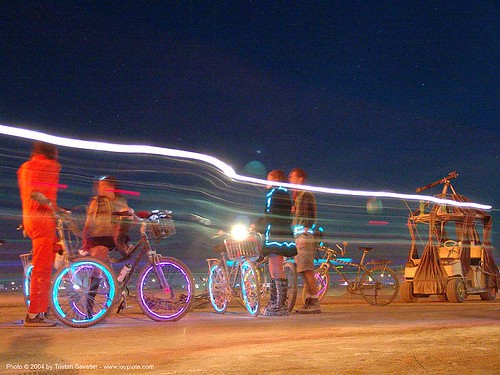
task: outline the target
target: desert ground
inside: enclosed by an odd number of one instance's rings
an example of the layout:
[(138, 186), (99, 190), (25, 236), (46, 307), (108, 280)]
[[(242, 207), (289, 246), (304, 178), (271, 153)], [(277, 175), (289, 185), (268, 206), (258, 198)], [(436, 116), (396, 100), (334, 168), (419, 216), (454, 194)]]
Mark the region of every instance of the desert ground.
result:
[(225, 315), (216, 314), (209, 305), (198, 306), (183, 319), (173, 323), (156, 323), (144, 316), (134, 300), (129, 299), (131, 307), (119, 314), (113, 313), (98, 325), (84, 329), (69, 328), (61, 324), (52, 328), (25, 328), (22, 323), (25, 313), (21, 292), (0, 292), (0, 373), (11, 374), (37, 373), (46, 374), (152, 373), (157, 374), (500, 374), (500, 300), (486, 302), (473, 295), (461, 304), (437, 301), (434, 297), (420, 299), (416, 304), (405, 304), (396, 299), (391, 305), (381, 307), (371, 306), (357, 296), (350, 298), (341, 289), (327, 295), (320, 315), (305, 315), (293, 314), (288, 317), (250, 317), (238, 302), (232, 302)]

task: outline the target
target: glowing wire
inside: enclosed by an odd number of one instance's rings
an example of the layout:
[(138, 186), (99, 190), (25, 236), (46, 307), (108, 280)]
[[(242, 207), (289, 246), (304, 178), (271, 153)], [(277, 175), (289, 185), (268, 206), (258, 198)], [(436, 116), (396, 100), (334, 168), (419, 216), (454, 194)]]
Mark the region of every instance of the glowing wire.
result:
[(180, 150), (144, 145), (128, 145), (103, 142), (81, 140), (56, 136), (30, 130), (8, 126), (0, 125), (0, 134), (8, 135), (20, 138), (35, 140), (66, 147), (73, 148), (108, 152), (146, 154), (164, 156), (185, 159), (198, 160), (212, 165), (218, 169), (229, 178), (237, 181), (260, 185), (269, 185), (280, 186), (328, 194), (367, 197), (393, 198), (405, 200), (427, 201), (436, 203), (456, 206), (490, 210), (493, 206), (469, 202), (458, 202), (447, 199), (442, 199), (430, 196), (421, 195), (403, 194), (380, 191), (364, 191), (330, 188), (307, 185), (299, 185), (269, 181), (237, 174), (235, 170), (229, 165), (214, 157), (204, 154)]

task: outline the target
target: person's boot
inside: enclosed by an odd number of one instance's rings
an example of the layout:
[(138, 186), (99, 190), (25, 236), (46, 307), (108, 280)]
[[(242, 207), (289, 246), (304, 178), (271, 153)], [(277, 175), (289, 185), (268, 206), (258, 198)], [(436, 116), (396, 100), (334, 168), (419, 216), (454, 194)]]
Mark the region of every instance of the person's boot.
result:
[(287, 278), (280, 279), (275, 279), (276, 299), (274, 305), (266, 309), (263, 315), (270, 316), (288, 316), (289, 314), (287, 304)]
[(321, 309), (319, 304), (319, 300), (318, 296), (315, 295), (310, 297), (304, 306), (298, 310), (297, 309), (297, 313), (304, 314), (319, 314), (321, 313)]
[(311, 296), (310, 294), (307, 294), (304, 302), (303, 306), (299, 307), (301, 308), (295, 309), (296, 314), (297, 313), (301, 313), (307, 309), (310, 304)]
[(277, 295), (276, 280), (272, 278), (271, 277), (270, 286), (270, 298), (266, 307), (262, 309), (262, 314), (266, 316), (272, 316), (271, 311), (275, 309), (276, 307), (277, 299)]
[(276, 280), (277, 298), (277, 305), (276, 314), (274, 315), (283, 316), (288, 316), (289, 314), (287, 302), (288, 280), (285, 278), (281, 278)]

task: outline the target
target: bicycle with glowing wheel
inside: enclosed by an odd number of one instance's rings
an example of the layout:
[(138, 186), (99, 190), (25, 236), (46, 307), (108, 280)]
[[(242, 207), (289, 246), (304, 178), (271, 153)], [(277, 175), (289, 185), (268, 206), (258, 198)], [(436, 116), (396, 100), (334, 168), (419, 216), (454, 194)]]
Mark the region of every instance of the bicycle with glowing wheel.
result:
[[(85, 328), (96, 324), (104, 319), (111, 311), (115, 303), (119, 303), (118, 311), (126, 307), (127, 287), (134, 272), (139, 269), (141, 260), (146, 257), (148, 261), (139, 274), (137, 289), (139, 306), (148, 317), (156, 321), (177, 321), (187, 314), (191, 308), (193, 297), (193, 278), (190, 269), (178, 259), (157, 254), (150, 242), (150, 237), (156, 238), (156, 242), (176, 233), (170, 211), (141, 212), (141, 217), (135, 216), (136, 220), (140, 222), (140, 239), (120, 261), (125, 261), (136, 255), (132, 265), (126, 264), (116, 281), (110, 266), (94, 258), (81, 256), (80, 252), (70, 251), (64, 236), (64, 216), (58, 216), (58, 211), (47, 198), (40, 194), (33, 199), (52, 208), (57, 221), (58, 234), (63, 251), (62, 266), (53, 277), (49, 300), (55, 317), (66, 325), (77, 328)], [(119, 216), (123, 213), (113, 213)]]
[[(138, 272), (138, 277), (136, 290), (138, 303), (142, 311), (152, 320), (161, 322), (178, 321), (191, 310), (194, 300), (194, 277), (188, 266), (177, 258), (162, 256), (155, 249), (160, 240), (171, 236), (176, 233), (174, 222), (172, 218), (172, 212), (167, 210), (155, 210), (153, 211), (143, 211), (134, 216), (136, 222), (140, 222), (140, 240), (120, 259), (110, 259), (115, 262), (123, 262), (132, 259), (131, 264), (125, 264), (116, 280), (118, 292), (121, 299), (118, 304), (118, 313), (127, 307), (128, 286), (134, 273)], [(147, 260), (146, 265), (140, 270), (141, 263), (143, 259)], [(128, 213), (114, 213), (118, 215), (128, 216)], [(153, 238), (156, 244), (151, 243)]]
[[(35, 192), (30, 196), (37, 202), (50, 208), (56, 223), (56, 230), (59, 250), (54, 263), (55, 273), (52, 278), (49, 301), (52, 312), (56, 318), (68, 326), (77, 327), (88, 327), (101, 321), (108, 313), (116, 296), (116, 288), (112, 270), (107, 265), (95, 258), (84, 257), (78, 252), (82, 236), (78, 226), (71, 216), (71, 211), (59, 207), (55, 207), (49, 199), (41, 193)], [(25, 302), (29, 307), (30, 301), (30, 288), (32, 268), (31, 253), (21, 255), (24, 269), (24, 278), (23, 287)], [(89, 295), (92, 291), (94, 295), (89, 303)], [(89, 310), (89, 304), (92, 304), (92, 311)]]
[(214, 251), (220, 253), (220, 258), (213, 258), (207, 259), (209, 273), (208, 274), (208, 290), (211, 304), (216, 312), (222, 314), (226, 312), (229, 302), (236, 297), (237, 302), (242, 301), (249, 314), (253, 317), (258, 316), (261, 296), (261, 286), (258, 269), (254, 262), (260, 255), (260, 248), (261, 238), (260, 234), (254, 233), (249, 233), (246, 227), (235, 226), (230, 234), (222, 232), (215, 237), (226, 236), (224, 240), (223, 244), (214, 247)]
[[(348, 243), (344, 242), (342, 247), (337, 244), (335, 250), (326, 246), (319, 246), (318, 250), (325, 253), (325, 257), (322, 259), (321, 264), (315, 271), (315, 277), (317, 285), (317, 295), (321, 300), (327, 292), (330, 282), (330, 278), (329, 269), (332, 268), (344, 281), (347, 286), (347, 291), (351, 294), (360, 294), (369, 304), (381, 306), (391, 303), (397, 295), (399, 290), (399, 280), (396, 272), (389, 267), (391, 260), (375, 260), (365, 263), (365, 256), (374, 248), (366, 247), (358, 247), (363, 252), (359, 263), (350, 262), (336, 257), (346, 255), (346, 250)], [(349, 277), (347, 273), (340, 271), (343, 266), (352, 267), (358, 269), (353, 279)], [(304, 287), (303, 292), (304, 301), (306, 297), (306, 291)]]
[[(58, 269), (69, 261), (62, 255), (65, 253), (77, 254), (82, 242), (83, 235), (82, 231), (83, 223), (86, 211), (86, 206), (80, 206), (70, 209), (66, 209), (61, 207), (53, 208), (49, 205), (50, 201), (46, 200), (44, 195), (36, 192), (32, 197), (40, 203), (48, 205), (51, 207), (53, 216), (56, 222), (56, 231), (58, 239), (57, 247), (59, 247), (54, 262), (54, 269)], [(30, 292), (31, 276), (33, 268), (32, 259), (32, 252), (20, 255), (23, 267), (23, 295), (26, 304), (28, 308), (30, 304)], [(23, 230), (22, 224), (16, 229)]]

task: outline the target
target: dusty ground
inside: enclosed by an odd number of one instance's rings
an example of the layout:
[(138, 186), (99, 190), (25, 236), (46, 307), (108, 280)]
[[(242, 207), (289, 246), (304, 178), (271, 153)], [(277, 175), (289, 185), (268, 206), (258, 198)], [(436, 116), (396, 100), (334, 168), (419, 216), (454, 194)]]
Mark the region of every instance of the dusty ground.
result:
[(242, 307), (233, 303), (225, 315), (216, 315), (210, 307), (198, 308), (177, 323), (155, 323), (142, 314), (133, 300), (134, 306), (119, 315), (113, 314), (99, 325), (85, 329), (72, 329), (62, 325), (52, 328), (25, 328), (17, 320), (24, 317), (25, 311), (20, 294), (0, 293), (0, 373), (12, 374), (31, 373), (66, 374), (135, 373), (184, 374), (420, 374), (500, 374), (500, 301), (484, 302), (473, 296), (461, 304), (439, 302), (432, 297), (414, 304), (403, 304), (397, 300), (387, 307), (373, 307), (357, 297), (349, 299), (339, 291), (325, 301), (322, 314), (313, 316), (294, 315), (280, 318), (248, 317)]

